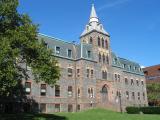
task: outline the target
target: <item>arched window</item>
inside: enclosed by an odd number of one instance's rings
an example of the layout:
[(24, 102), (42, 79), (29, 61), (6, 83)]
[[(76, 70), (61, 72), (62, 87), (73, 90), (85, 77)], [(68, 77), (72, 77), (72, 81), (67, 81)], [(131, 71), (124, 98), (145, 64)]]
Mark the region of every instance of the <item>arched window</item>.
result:
[(68, 96), (71, 97), (72, 95), (72, 86), (68, 86)]
[(78, 88), (78, 97), (80, 97), (80, 88)]
[(101, 46), (100, 37), (98, 37), (98, 46), (100, 47)]
[(106, 59), (106, 63), (109, 64), (109, 57), (107, 53)]
[(108, 92), (108, 90), (105, 84), (102, 88), (102, 93), (106, 93), (107, 95)]
[(93, 40), (93, 38), (91, 36), (90, 39), (89, 43), (92, 44)]
[(106, 39), (105, 44), (106, 49), (108, 49), (108, 41)]
[(99, 52), (99, 62), (101, 62), (101, 54)]
[(105, 63), (105, 55), (103, 53), (103, 63)]
[(104, 39), (102, 37), (102, 46), (104, 49)]

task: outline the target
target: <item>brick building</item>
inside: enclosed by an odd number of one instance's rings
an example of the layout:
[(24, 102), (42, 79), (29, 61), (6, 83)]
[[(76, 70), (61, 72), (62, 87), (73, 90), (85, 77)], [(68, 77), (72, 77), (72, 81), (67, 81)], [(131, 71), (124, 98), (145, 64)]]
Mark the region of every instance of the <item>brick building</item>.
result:
[(44, 39), (48, 48), (50, 48), (54, 51), (54, 55), (58, 61), (61, 69), (61, 75), (60, 79), (54, 87), (52, 87), (44, 83), (36, 83), (32, 81), (32, 77), (28, 80), (22, 82), (25, 86), (25, 90), (28, 98), (34, 99), (38, 104), (37, 106), (40, 112), (47, 112), (45, 113), (54, 112), (61, 112), (66, 111), (70, 112), (74, 111), (78, 111), (95, 107), (101, 107), (118, 111), (124, 110), (126, 106), (144, 106), (148, 104), (147, 100), (146, 87), (146, 83), (144, 75), (140, 65), (132, 61), (122, 58), (118, 57), (111, 49), (110, 44), (110, 35), (104, 30), (103, 26), (99, 21), (94, 6), (92, 6), (91, 14), (89, 20), (89, 22), (86, 26), (83, 32), (80, 36), (80, 43), (76, 44), (68, 42), (52, 37), (43, 34), (39, 34), (38, 37), (40, 39)]
[(146, 82), (149, 83), (155, 83), (159, 82), (160, 84), (160, 65), (155, 65), (153, 66), (148, 67), (144, 68), (143, 69), (146, 79)]

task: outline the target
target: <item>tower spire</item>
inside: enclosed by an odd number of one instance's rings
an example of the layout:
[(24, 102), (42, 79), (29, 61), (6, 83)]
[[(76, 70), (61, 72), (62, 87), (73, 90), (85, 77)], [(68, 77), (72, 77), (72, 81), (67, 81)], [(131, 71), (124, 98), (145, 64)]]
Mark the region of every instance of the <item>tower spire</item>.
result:
[(94, 22), (99, 22), (96, 12), (94, 5), (93, 3), (92, 6), (90, 17), (89, 23)]

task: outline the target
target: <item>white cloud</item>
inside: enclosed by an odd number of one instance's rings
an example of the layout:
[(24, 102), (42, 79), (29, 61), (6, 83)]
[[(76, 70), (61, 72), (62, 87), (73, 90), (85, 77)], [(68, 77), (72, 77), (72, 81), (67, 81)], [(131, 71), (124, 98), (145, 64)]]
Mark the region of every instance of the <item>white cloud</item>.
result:
[[(115, 6), (121, 5), (121, 4), (127, 3), (127, 2), (130, 2), (131, 0), (114, 0), (114, 2), (111, 2), (111, 3), (107, 3), (102, 6), (97, 10), (100, 11), (107, 8), (115, 7)], [(112, 0), (113, 1), (113, 0)]]

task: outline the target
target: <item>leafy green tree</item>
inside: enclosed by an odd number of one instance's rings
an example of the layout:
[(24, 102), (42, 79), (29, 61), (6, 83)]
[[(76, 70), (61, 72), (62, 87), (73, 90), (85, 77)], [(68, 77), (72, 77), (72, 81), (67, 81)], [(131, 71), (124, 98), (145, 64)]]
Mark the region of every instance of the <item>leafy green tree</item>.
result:
[(26, 81), (28, 77), (27, 73), (26, 66), (30, 66), (36, 82), (38, 82), (42, 81), (50, 85), (54, 85), (59, 78), (60, 74), (59, 67), (57, 66), (57, 62), (53, 55), (52, 50), (48, 49), (44, 44), (44, 40), (38, 40), (38, 26), (34, 24), (33, 24), (28, 15), (18, 13), (17, 8), (19, 4), (19, 0), (0, 0), (0, 96), (4, 95), (7, 96), (11, 95), (13, 93), (13, 89), (22, 79), (26, 79)]
[(155, 106), (158, 106), (156, 105), (160, 106), (160, 83), (149, 83), (151, 84), (147, 84), (147, 89), (148, 99), (149, 103), (150, 103)]

